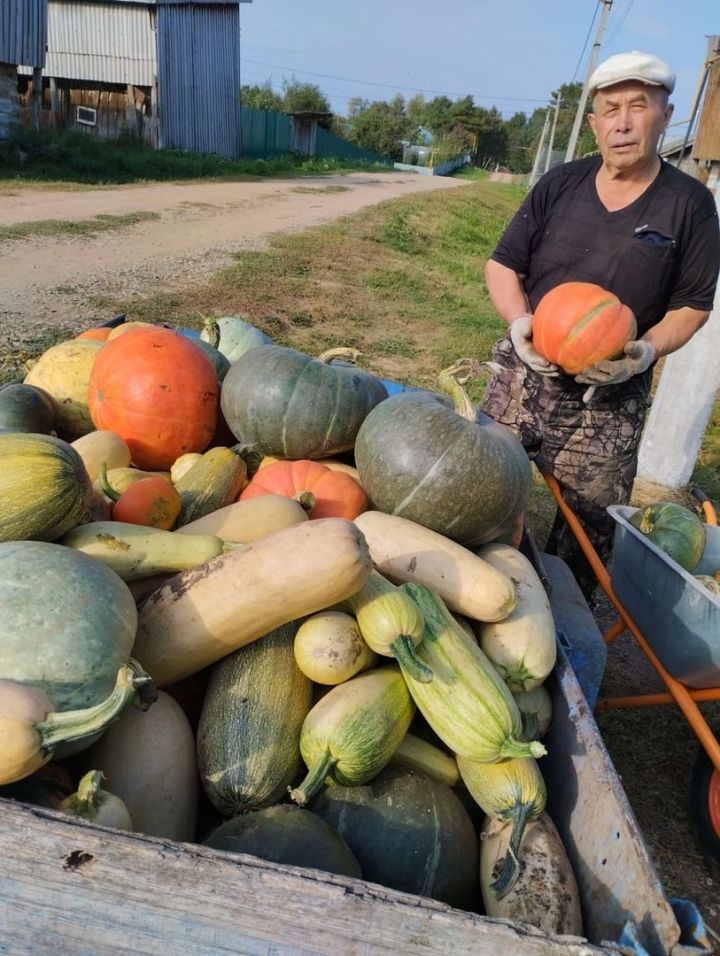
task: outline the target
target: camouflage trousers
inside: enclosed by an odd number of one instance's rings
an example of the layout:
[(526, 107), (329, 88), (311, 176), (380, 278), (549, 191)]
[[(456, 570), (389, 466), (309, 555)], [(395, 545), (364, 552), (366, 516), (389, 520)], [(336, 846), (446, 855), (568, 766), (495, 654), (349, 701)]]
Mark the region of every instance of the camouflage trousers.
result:
[[(588, 405), (582, 402), (584, 388), (569, 378), (549, 378), (533, 372), (517, 356), (508, 338), (496, 344), (492, 354), (497, 369), (486, 390), (482, 411), (511, 428), (531, 458), (539, 457), (561, 486), (564, 499), (578, 518), (603, 563), (607, 563), (612, 550), (615, 522), (606, 512), (607, 505), (628, 503), (637, 467), (638, 449), (645, 415), (650, 403), (647, 378), (598, 389)], [(559, 509), (545, 546), (547, 552), (561, 557), (571, 568), (586, 598), (592, 597), (598, 581)]]

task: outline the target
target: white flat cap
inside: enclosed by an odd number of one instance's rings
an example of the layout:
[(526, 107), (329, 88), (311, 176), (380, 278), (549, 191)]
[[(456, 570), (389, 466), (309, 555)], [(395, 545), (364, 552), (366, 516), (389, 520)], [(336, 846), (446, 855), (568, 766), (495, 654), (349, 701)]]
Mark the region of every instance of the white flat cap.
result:
[(611, 56), (597, 67), (589, 81), (589, 94), (592, 98), (598, 90), (624, 82), (635, 80), (649, 85), (664, 87), (670, 94), (674, 90), (676, 77), (668, 65), (656, 56), (638, 51), (632, 51)]

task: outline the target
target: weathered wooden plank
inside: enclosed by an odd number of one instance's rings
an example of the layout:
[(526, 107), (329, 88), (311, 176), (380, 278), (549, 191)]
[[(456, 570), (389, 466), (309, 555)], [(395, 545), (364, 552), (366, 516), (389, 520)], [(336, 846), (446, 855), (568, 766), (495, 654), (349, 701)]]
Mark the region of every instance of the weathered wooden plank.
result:
[(100, 956), (125, 953), (200, 956), (240, 953), (252, 956), (319, 954), (357, 956), (380, 954), (411, 956), (492, 956), (522, 952), (523, 956), (584, 956), (612, 952), (571, 937), (548, 937), (538, 931), (454, 910), (442, 904), (385, 889), (369, 883), (293, 867), (278, 866), (254, 859), (99, 828), (55, 813), (0, 800), (0, 953), (39, 956)]

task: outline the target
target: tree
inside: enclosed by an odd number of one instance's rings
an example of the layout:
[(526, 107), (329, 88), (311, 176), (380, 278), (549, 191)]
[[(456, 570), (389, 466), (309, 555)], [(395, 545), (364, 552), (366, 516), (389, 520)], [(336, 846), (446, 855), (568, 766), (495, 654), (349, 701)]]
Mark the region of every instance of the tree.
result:
[(263, 85), (242, 85), (240, 89), (240, 102), (242, 107), (252, 109), (274, 111), (281, 111), (283, 107), (283, 101), (281, 96), (273, 91), (271, 85), (269, 78)]
[[(308, 83), (301, 83), (294, 78), (290, 81), (284, 80), (283, 85), (282, 110), (287, 113), (301, 112), (305, 111), (332, 114), (332, 110), (329, 102), (325, 95), (318, 86)], [(331, 124), (331, 116), (326, 120), (321, 120), (319, 125), (329, 128)]]
[(369, 103), (356, 98), (352, 105), (353, 110), (350, 115), (352, 132), (350, 138), (362, 147), (399, 160), (402, 156), (401, 140), (412, 138), (405, 112), (405, 101), (401, 95), (396, 95), (391, 102), (377, 101)]

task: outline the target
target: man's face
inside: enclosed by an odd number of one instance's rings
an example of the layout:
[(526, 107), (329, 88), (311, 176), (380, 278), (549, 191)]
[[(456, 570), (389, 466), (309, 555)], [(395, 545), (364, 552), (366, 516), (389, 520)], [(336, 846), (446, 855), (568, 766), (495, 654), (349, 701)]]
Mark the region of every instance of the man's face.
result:
[(593, 100), (593, 111), (589, 116), (589, 122), (604, 162), (607, 166), (622, 171), (642, 166), (656, 154), (659, 137), (669, 121), (673, 108), (667, 101), (667, 95), (663, 88), (650, 86), (634, 81), (628, 81), (597, 92)]

